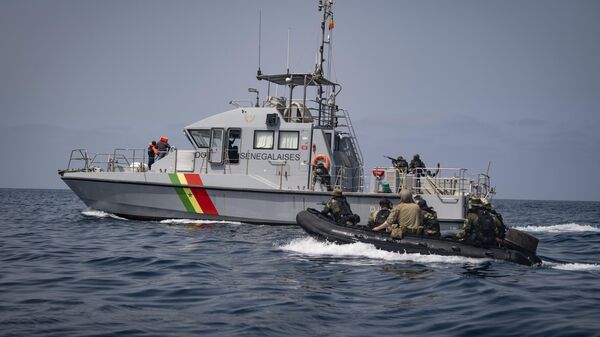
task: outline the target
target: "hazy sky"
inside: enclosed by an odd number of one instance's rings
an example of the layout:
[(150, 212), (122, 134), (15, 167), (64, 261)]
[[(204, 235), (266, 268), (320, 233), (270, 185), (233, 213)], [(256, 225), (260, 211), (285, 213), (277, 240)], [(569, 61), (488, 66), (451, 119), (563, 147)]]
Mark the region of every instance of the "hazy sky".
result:
[[(491, 173), (499, 198), (600, 200), (600, 1), (563, 0), (383, 1), (337, 0), (335, 7), (333, 78), (344, 86), (337, 103), (350, 111), (368, 167), (389, 163), (382, 155), (411, 157), (418, 152), (427, 164), (468, 168), (472, 174), (485, 169), (491, 160)], [(291, 31), (291, 69), (296, 72), (312, 72), (319, 39), (320, 14), (316, 10), (316, 1), (274, 1), (60, 1), (0, 0), (0, 140), (4, 149), (0, 179), (0, 187), (65, 188), (56, 171), (66, 166), (71, 148), (86, 148), (93, 152), (107, 152), (116, 147), (144, 148), (148, 141), (166, 134), (178, 148), (191, 148), (181, 131), (183, 127), (210, 115), (230, 109), (230, 99), (253, 99), (246, 89), (253, 86), (266, 93), (265, 83), (256, 81), (257, 59), (258, 12), (262, 9), (262, 70), (266, 73), (285, 72), (288, 27)]]

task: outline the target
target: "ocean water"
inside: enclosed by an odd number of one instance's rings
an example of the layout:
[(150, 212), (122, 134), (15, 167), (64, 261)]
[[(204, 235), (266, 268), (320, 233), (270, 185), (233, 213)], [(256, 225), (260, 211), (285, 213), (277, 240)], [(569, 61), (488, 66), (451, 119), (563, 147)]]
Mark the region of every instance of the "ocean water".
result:
[(541, 267), (529, 267), (498, 261), (429, 255), (388, 253), (365, 244), (338, 245), (314, 241), (298, 227), (274, 227), (239, 223), (174, 220), (158, 222), (125, 220), (110, 214), (88, 209), (69, 191), (1, 189), (0, 197), (0, 336), (404, 336), (600, 336), (600, 202), (580, 202), (495, 200), (508, 225), (527, 231), (540, 239), (539, 254), (545, 262)]

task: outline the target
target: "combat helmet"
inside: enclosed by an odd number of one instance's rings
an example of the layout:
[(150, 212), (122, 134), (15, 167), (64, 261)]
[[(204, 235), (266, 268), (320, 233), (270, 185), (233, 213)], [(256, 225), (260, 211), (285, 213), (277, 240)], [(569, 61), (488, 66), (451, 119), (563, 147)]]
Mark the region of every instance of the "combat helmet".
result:
[(477, 208), (484, 207), (484, 201), (481, 199), (483, 198), (472, 196), (474, 197), (470, 197), (468, 201), (468, 208), (471, 209)]
[(380, 200), (379, 204), (381, 208), (387, 208), (391, 209), (392, 207), (392, 202), (388, 199), (386, 198), (382, 198), (384, 199)]
[(413, 197), (411, 191), (407, 189), (402, 189), (399, 193), (401, 203), (414, 203)]
[(421, 209), (425, 209), (429, 208), (427, 203), (424, 199), (420, 198), (417, 200), (417, 204)]
[(343, 196), (343, 193), (341, 188), (340, 187), (336, 187), (333, 192), (333, 194), (335, 197), (339, 197)]

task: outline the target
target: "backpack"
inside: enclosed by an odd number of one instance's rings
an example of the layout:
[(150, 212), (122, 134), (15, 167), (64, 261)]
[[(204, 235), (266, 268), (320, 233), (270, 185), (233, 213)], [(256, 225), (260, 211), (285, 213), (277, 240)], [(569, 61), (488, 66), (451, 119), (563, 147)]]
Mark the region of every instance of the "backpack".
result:
[(478, 220), (477, 223), (476, 228), (473, 229), (475, 235), (480, 243), (485, 245), (494, 243), (496, 235), (496, 225), (493, 217), (486, 209), (481, 209), (477, 211)]
[(374, 218), (374, 223), (377, 227), (378, 226), (382, 224), (386, 221), (388, 217), (391, 212), (391, 210), (387, 209), (380, 209), (377, 213), (375, 219)]

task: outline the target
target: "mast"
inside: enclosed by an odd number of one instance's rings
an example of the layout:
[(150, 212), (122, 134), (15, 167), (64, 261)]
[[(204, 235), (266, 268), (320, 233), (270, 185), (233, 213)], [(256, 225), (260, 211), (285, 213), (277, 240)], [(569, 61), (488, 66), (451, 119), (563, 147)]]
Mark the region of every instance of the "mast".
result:
[[(321, 24), (321, 29), (322, 33), (320, 46), (319, 49), (319, 55), (315, 70), (315, 75), (320, 77), (324, 77), (323, 70), (323, 65), (325, 61), (324, 49), (324, 45), (329, 42), (325, 42), (326, 24), (328, 19), (333, 20), (333, 5), (336, 0), (319, 0), (318, 10), (323, 12), (323, 18)], [(319, 115), (318, 120), (320, 126), (323, 119), (324, 106), (323, 101), (323, 95), (324, 93), (322, 84), (321, 86), (320, 84), (317, 90), (319, 110)], [(333, 27), (333, 21), (331, 21), (329, 27), (330, 31)], [(331, 111), (332, 115), (333, 115), (333, 111)], [(329, 117), (333, 118), (333, 116)], [(332, 120), (330, 123), (334, 121)]]

